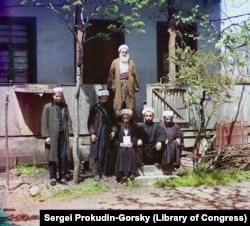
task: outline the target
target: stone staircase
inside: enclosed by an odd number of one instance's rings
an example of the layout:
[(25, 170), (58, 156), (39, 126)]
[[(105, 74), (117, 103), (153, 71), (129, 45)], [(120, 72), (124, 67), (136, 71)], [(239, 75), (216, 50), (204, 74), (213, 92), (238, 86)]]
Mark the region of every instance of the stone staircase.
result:
[(140, 168), (138, 168), (138, 172), (139, 176), (135, 178), (135, 182), (141, 185), (151, 185), (158, 181), (159, 180), (165, 180), (172, 179), (178, 177), (184, 172), (188, 170), (192, 170), (193, 168), (193, 162), (191, 158), (189, 156), (183, 155), (181, 158), (181, 165), (179, 169), (175, 169), (175, 168), (170, 166), (168, 167), (164, 167), (164, 168), (160, 165), (145, 165)]

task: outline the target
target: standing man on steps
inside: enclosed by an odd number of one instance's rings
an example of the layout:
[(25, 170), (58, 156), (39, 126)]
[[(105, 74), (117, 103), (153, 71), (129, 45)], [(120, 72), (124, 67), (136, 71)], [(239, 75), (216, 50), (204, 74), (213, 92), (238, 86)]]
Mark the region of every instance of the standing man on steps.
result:
[(135, 113), (135, 108), (136, 104), (135, 97), (135, 93), (140, 91), (139, 83), (134, 62), (130, 59), (129, 52), (129, 47), (124, 44), (120, 45), (118, 49), (119, 57), (113, 60), (111, 64), (110, 69), (109, 75), (107, 83), (107, 88), (110, 92), (111, 96), (113, 97), (112, 102), (113, 100), (113, 107), (115, 111), (116, 117), (120, 117), (120, 111), (124, 108), (132, 110), (133, 114)]

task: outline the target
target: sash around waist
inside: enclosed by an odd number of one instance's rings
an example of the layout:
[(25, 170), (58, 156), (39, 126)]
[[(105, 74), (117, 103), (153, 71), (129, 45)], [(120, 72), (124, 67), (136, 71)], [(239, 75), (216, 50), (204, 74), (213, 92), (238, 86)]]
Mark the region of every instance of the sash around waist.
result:
[(128, 73), (123, 73), (121, 74), (120, 75), (120, 79), (123, 80), (127, 80), (128, 78)]

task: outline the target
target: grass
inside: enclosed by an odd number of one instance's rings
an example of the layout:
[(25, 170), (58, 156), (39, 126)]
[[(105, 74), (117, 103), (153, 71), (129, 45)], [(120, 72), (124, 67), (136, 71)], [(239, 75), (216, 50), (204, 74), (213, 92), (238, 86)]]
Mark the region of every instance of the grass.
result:
[(140, 187), (141, 186), (137, 184), (134, 180), (132, 181), (129, 180), (121, 185), (125, 188), (131, 189)]
[(41, 167), (37, 167), (25, 165), (19, 165), (15, 167), (11, 169), (10, 168), (10, 173), (14, 175), (30, 176), (41, 173), (48, 171), (46, 169)]
[(82, 196), (94, 196), (99, 195), (103, 193), (105, 193), (109, 191), (109, 189), (102, 181), (98, 182), (96, 182), (91, 179), (87, 179), (83, 186), (76, 185), (69, 188), (71, 189), (62, 189), (61, 187), (57, 187), (53, 188), (51, 196), (54, 197), (60, 197), (62, 198), (70, 196), (72, 198), (74, 198)]
[[(70, 189), (66, 189), (61, 187), (53, 187), (52, 190), (52, 194), (48, 197), (45, 199), (50, 198), (48, 199), (55, 198), (63, 198), (61, 199), (68, 198), (75, 198), (83, 196), (88, 196), (90, 197), (102, 194), (110, 191), (110, 188), (102, 181), (96, 182), (92, 180), (92, 177), (91, 179), (87, 179), (85, 183), (81, 186), (77, 185), (70, 187)], [(133, 181), (126, 181), (128, 182), (122, 184), (123, 188), (131, 189), (139, 187), (139, 185)]]
[[(206, 172), (200, 169), (199, 169), (195, 171), (188, 171), (180, 177), (175, 178), (166, 180), (158, 180), (153, 186), (157, 188), (172, 187), (183, 187), (187, 186), (192, 187), (197, 187), (202, 185), (207, 186), (211, 186), (227, 184), (234, 182), (250, 181), (250, 171), (231, 170)], [(90, 196), (88, 197), (99, 195), (110, 191), (110, 189), (103, 181), (95, 182), (90, 178), (85, 181), (84, 185), (76, 185), (68, 187), (64, 187), (58, 186), (51, 188), (51, 194), (47, 195), (40, 195), (31, 198), (36, 199), (40, 199), (47, 200), (53, 198), (67, 199), (68, 198), (75, 198), (83, 196)], [(20, 165), (10, 170), (11, 174), (20, 175), (33, 175), (36, 173), (46, 172), (46, 168), (36, 168), (32, 166)], [(125, 188), (130, 189), (138, 188), (142, 186), (136, 183), (136, 181), (129, 181), (121, 185)]]
[(30, 197), (34, 200), (48, 200), (57, 199), (64, 200), (81, 197), (83, 196), (87, 197), (91, 197), (99, 195), (108, 192), (110, 190), (102, 181), (96, 182), (91, 179), (87, 179), (85, 183), (82, 185), (74, 185), (70, 187), (66, 187), (56, 186), (51, 188), (51, 193), (48, 195), (38, 195), (34, 197)]
[(209, 186), (221, 185), (228, 184), (234, 182), (239, 182), (246, 181), (250, 180), (250, 176), (249, 172), (245, 171), (233, 170), (227, 170), (225, 171), (219, 171), (207, 172), (197, 171), (199, 172), (194, 171), (190, 171), (186, 172), (183, 176), (176, 178), (168, 180), (161, 180), (157, 181), (154, 185), (159, 188), (168, 187), (179, 187), (184, 186), (197, 187), (202, 185)]

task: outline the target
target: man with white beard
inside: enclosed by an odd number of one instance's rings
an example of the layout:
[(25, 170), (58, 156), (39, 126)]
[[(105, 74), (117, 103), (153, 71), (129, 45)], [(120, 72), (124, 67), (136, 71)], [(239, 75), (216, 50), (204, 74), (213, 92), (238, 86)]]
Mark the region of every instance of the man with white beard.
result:
[(130, 58), (128, 53), (129, 49), (127, 45), (123, 44), (124, 45), (120, 45), (118, 49), (119, 57), (113, 60), (110, 67), (110, 71), (107, 83), (107, 88), (110, 92), (110, 96), (113, 97), (113, 106), (117, 117), (120, 117), (120, 110), (124, 108), (130, 109), (135, 112), (136, 101), (135, 100), (135, 92), (139, 92), (140, 88), (139, 87), (139, 83), (136, 71), (134, 62)]

